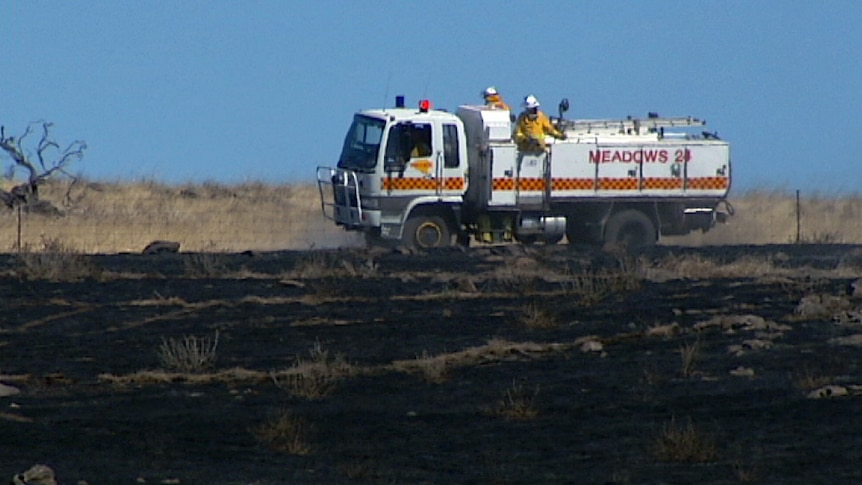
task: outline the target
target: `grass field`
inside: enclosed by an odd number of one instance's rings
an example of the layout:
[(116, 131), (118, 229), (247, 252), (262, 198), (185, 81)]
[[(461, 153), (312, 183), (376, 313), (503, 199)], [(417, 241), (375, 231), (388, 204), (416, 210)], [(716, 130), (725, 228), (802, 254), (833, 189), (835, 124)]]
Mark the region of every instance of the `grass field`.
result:
[[(41, 197), (61, 208), (62, 216), (22, 213), (20, 219), (20, 247), (33, 251), (56, 245), (81, 253), (139, 252), (152, 240), (180, 241), (183, 252), (230, 252), (252, 250), (306, 249), (359, 245), (362, 239), (339, 229), (321, 216), (317, 187), (310, 184), (269, 184), (260, 182), (226, 185), (213, 183), (169, 185), (154, 182), (118, 183), (78, 181), (77, 183), (55, 182), (42, 188)], [(834, 197), (802, 194), (798, 207), (795, 194), (776, 190), (761, 190), (732, 195), (730, 199), (737, 212), (728, 223), (704, 234), (699, 233), (664, 239), (663, 244), (691, 246), (738, 244), (781, 244), (797, 242), (835, 243), (862, 243), (862, 225), (851, 224), (862, 212), (862, 195)], [(5, 229), (0, 235), (0, 252), (15, 251), (19, 245), (18, 214), (13, 211), (0, 212), (0, 221)]]
[(862, 483), (859, 465), (862, 385), (862, 246), (807, 245), (656, 247), (635, 259), (586, 247), (508, 246), (412, 254), (371, 249), (213, 254), (102, 255), (48, 254), (0, 255), (0, 283), (5, 311), (0, 331), (0, 480), (28, 470), (22, 483), (56, 483), (31, 479), (45, 464), (56, 473), (57, 483), (292, 484), (609, 484)]

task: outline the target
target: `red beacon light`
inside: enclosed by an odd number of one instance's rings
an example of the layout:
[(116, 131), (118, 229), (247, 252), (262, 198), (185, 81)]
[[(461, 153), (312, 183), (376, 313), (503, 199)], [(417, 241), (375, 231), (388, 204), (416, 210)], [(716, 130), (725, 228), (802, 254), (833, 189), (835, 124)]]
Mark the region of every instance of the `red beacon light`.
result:
[(419, 101), (419, 110), (424, 113), (429, 111), (431, 108), (431, 103), (428, 99), (424, 99)]

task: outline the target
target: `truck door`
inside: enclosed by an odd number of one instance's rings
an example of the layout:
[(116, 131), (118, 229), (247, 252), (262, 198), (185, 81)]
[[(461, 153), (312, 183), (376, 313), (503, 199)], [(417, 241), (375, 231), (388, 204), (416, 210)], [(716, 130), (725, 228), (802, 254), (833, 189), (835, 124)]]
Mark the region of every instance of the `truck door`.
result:
[(459, 130), (457, 124), (450, 122), (441, 122), (436, 125), (435, 136), (435, 168), (436, 190), (438, 195), (462, 195), (466, 189), (466, 179), (465, 168), (461, 164), (466, 162), (461, 158), (466, 156), (466, 143), (463, 139), (463, 134)]
[(674, 157), (680, 157), (681, 170), (683, 174), (686, 194), (725, 197), (730, 185), (730, 158), (728, 144), (719, 142), (692, 144), (680, 149)]
[(434, 131), (432, 123), (414, 122), (402, 122), (390, 127), (387, 137), (384, 167), (385, 176), (383, 182), (383, 187), (391, 194), (395, 193), (402, 195), (427, 193), (436, 191), (436, 183), (434, 179), (435, 171)]
[(596, 165), (596, 195), (609, 196), (626, 195), (636, 193), (640, 190), (640, 183), (642, 175), (640, 159), (638, 154), (642, 152), (642, 147), (637, 145), (609, 144), (605, 145), (597, 145), (594, 158)]
[(546, 201), (549, 171), (549, 155), (543, 151), (535, 152), (519, 151), (517, 157), (517, 175), (515, 183), (516, 197), (516, 203), (521, 206), (545, 205)]
[(642, 180), (641, 185), (641, 193), (655, 195), (682, 195), (684, 166), (688, 157), (688, 150), (681, 147), (677, 148), (670, 148), (665, 145), (643, 145), (634, 155), (641, 165)]

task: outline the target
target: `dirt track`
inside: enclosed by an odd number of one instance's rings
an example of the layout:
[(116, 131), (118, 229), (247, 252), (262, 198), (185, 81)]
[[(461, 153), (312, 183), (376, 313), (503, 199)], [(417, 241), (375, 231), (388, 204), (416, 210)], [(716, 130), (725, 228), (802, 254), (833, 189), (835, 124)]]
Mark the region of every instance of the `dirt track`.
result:
[[(499, 248), (417, 254), (345, 252), (296, 252), (224, 255), (94, 256), (91, 261), (104, 272), (100, 278), (68, 283), (18, 279), (14, 257), (0, 259), (4, 314), (0, 319), (0, 381), (22, 392), (0, 398), (0, 482), (40, 462), (53, 467), (61, 483), (325, 483), (485, 484), (498, 483), (859, 483), (862, 479), (862, 413), (858, 412), (862, 379), (860, 348), (840, 339), (862, 333), (862, 323), (853, 319), (862, 303), (846, 295), (862, 272), (857, 246), (744, 247), (701, 249), (659, 248), (644, 258), (655, 262), (670, 253), (696, 256), (723, 263), (754, 256), (798, 274), (780, 277), (643, 279), (614, 256), (561, 246), (553, 248)], [(219, 331), (215, 368), (199, 376), (163, 373), (157, 349), (164, 341), (189, 336), (212, 337)], [(310, 399), (294, 395), (288, 377), (278, 378), (301, 358), (307, 363), (316, 344), (339, 365), (322, 398)], [(302, 427), (298, 454), (275, 448), (259, 433), (285, 412)], [(661, 441), (673, 431), (693, 430), (703, 447), (689, 459), (667, 457)], [(800, 301), (810, 294), (833, 295), (844, 303), (821, 312), (799, 314)], [(840, 277), (811, 277), (812, 273), (840, 268)], [(689, 367), (682, 364), (686, 348), (695, 355)], [(817, 390), (833, 396), (815, 400)]]

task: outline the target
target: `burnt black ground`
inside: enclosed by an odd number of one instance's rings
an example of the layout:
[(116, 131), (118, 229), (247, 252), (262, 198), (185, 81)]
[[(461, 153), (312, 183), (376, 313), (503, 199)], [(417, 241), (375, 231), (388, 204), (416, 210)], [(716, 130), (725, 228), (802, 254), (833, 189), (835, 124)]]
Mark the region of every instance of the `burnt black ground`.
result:
[[(617, 293), (593, 305), (582, 305), (563, 295), (538, 298), (533, 293), (554, 284), (535, 280), (525, 286), (501, 285), (492, 277), (479, 284), (480, 298), (462, 298), (454, 289), (452, 274), (484, 275), (520, 255), (521, 249), (499, 248), (413, 254), (375, 254), (376, 272), (370, 277), (302, 277), (293, 273), (313, 261), (338, 269), (343, 259), (359, 265), (368, 258), (354, 251), (319, 253), (287, 252), (207, 256), (226, 276), (189, 276), (189, 254), (92, 256), (93, 262), (114, 276), (97, 281), (57, 282), (20, 280), (7, 272), (0, 279), (0, 370), (4, 376), (30, 376), (10, 382), (23, 392), (1, 399), (0, 414), (0, 482), (38, 462), (53, 467), (61, 483), (156, 483), (175, 478), (181, 483), (270, 484), (630, 483), (635, 484), (739, 483), (746, 474), (756, 483), (862, 483), (862, 415), (859, 396), (812, 400), (795, 383), (804, 374), (830, 376), (835, 383), (862, 384), (862, 357), (858, 348), (827, 344), (829, 338), (858, 333), (828, 320), (790, 320), (802, 294), (792, 285), (749, 278), (644, 282), (640, 289)], [(101, 373), (122, 375), (159, 367), (156, 349), (164, 338), (211, 335), (220, 330), (217, 369), (236, 367), (264, 371), (287, 368), (317, 343), (357, 366), (373, 366), (482, 345), (494, 337), (516, 342), (571, 342), (588, 334), (606, 338), (605, 353), (573, 350), (456, 368), (444, 383), (429, 383), (418, 376), (394, 371), (344, 379), (332, 395), (315, 401), (295, 397), (269, 382), (192, 385), (183, 383), (119, 386), (98, 380)], [(690, 253), (718, 260), (781, 255), (776, 264), (827, 269), (846, 264), (860, 248), (845, 246), (769, 246), (691, 249), (658, 247), (649, 257)], [(753, 336), (709, 330), (694, 334), (692, 327), (716, 314), (754, 314), (792, 327), (770, 348), (734, 356), (726, 348)], [(707, 463), (661, 462), (653, 454), (654, 441), (670, 421), (693, 424), (717, 444), (717, 458)], [(297, 457), (267, 448), (249, 431), (284, 409), (310, 423), (311, 454)], [(538, 266), (614, 267), (616, 259), (598, 252), (562, 246), (528, 254)], [(488, 413), (515, 382), (537, 391), (537, 417), (519, 422)], [(525, 306), (537, 302), (553, 309), (560, 325), (552, 329), (530, 329), (517, 322)], [(701, 349), (696, 375), (682, 378), (679, 349), (697, 340)], [(684, 331), (668, 338), (618, 338), (676, 321)], [(171, 298), (216, 303), (180, 313), (177, 306), (131, 304), (136, 301)], [(840, 295), (854, 278), (837, 278), (821, 283), (821, 291)], [(312, 304), (299, 298), (308, 294), (338, 295)], [(738, 366), (755, 370), (754, 378), (730, 375)], [(0, 270), (16, 267), (14, 256), (0, 257)], [(241, 268), (257, 277), (239, 278), (233, 272)], [(402, 298), (450, 293), (452, 298)], [(260, 304), (249, 296), (284, 300)]]

